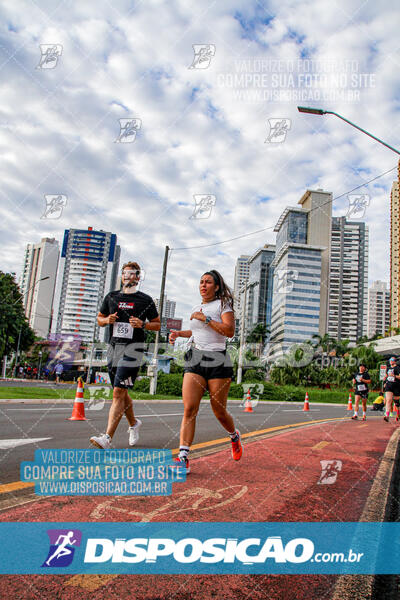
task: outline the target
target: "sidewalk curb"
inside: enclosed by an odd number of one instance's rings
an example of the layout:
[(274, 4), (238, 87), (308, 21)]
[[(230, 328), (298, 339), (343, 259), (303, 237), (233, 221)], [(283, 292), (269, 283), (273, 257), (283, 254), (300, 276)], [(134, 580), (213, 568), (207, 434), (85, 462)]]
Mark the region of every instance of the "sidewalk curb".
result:
[[(388, 509), (391, 495), (391, 485), (395, 474), (396, 456), (399, 444), (400, 432), (400, 427), (393, 432), (386, 449), (369, 494), (359, 522), (383, 522)], [(375, 575), (340, 575), (334, 589), (333, 595), (331, 600), (372, 600), (375, 577)], [(380, 500), (383, 490), (386, 490), (386, 501), (382, 502)]]

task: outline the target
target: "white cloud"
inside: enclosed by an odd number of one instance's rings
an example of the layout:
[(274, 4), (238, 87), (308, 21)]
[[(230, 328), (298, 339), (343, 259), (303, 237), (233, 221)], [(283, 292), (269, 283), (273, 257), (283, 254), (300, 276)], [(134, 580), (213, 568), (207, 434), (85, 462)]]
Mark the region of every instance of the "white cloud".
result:
[[(395, 146), (399, 144), (398, 105), (399, 77), (395, 4), (390, 2), (378, 9), (355, 1), (340, 1), (322, 6), (315, 0), (304, 2), (269, 2), (264, 10), (259, 3), (232, 2), (203, 5), (191, 2), (146, 2), (132, 9), (131, 4), (122, 0), (112, 3), (58, 5), (4, 4), (0, 34), (3, 48), (2, 77), (7, 83), (0, 99), (0, 142), (3, 147), (1, 216), (3, 232), (2, 270), (19, 270), (26, 242), (37, 242), (43, 236), (54, 236), (62, 242), (64, 228), (90, 226), (116, 232), (122, 248), (122, 261), (136, 257), (147, 271), (143, 289), (158, 297), (164, 247), (200, 246), (270, 226), (270, 230), (220, 246), (172, 252), (168, 270), (167, 295), (178, 302), (177, 314), (185, 317), (196, 300), (199, 276), (208, 268), (217, 267), (232, 285), (236, 256), (252, 253), (266, 242), (275, 243), (273, 228), (284, 206), (296, 204), (306, 189), (321, 187), (337, 196), (397, 165), (396, 155), (333, 116), (311, 116), (298, 113), (295, 106), (319, 103), (296, 100), (290, 87), (291, 101), (274, 102), (267, 98), (252, 102), (234, 95), (238, 90), (272, 92), (272, 72), (266, 72), (267, 83), (259, 88), (230, 88), (227, 77), (240, 73), (239, 63), (256, 57), (285, 64), (298, 60), (353, 61), (357, 73), (375, 74), (375, 87), (360, 88), (359, 101), (320, 101), (323, 108), (335, 110)], [(365, 217), (370, 229), (370, 279), (389, 278), (389, 192), (395, 172), (360, 190), (371, 195), (371, 203)], [(40, 220), (47, 193), (65, 193), (69, 200), (59, 221)], [(218, 201), (209, 220), (190, 220), (194, 204), (193, 194), (214, 193)], [(291, 118), (292, 124), (284, 144), (266, 144), (268, 118)], [(40, 43), (61, 43), (63, 50), (56, 69), (37, 69)], [(193, 56), (192, 44), (211, 43), (217, 48), (208, 70), (189, 69)], [(116, 144), (120, 118), (139, 117), (143, 123), (133, 144)], [(334, 214), (344, 214), (348, 203), (345, 197), (334, 208)]]

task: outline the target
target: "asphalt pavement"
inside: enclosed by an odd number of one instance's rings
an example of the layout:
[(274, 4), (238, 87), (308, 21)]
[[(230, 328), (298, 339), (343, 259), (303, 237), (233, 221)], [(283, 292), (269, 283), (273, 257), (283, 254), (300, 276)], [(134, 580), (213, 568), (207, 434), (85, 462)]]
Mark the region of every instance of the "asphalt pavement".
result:
[[(73, 400), (63, 402), (48, 400), (43, 403), (31, 401), (5, 403), (0, 400), (0, 484), (18, 481), (20, 462), (33, 460), (35, 450), (39, 448), (90, 448), (89, 437), (105, 432), (110, 403), (106, 402), (99, 411), (99, 404), (86, 411), (87, 421), (69, 421), (72, 411)], [(236, 426), (244, 436), (256, 431), (325, 419), (348, 418), (351, 414), (344, 405), (311, 404), (309, 412), (303, 412), (303, 404), (259, 402), (252, 412), (245, 412), (241, 401), (230, 401), (229, 409), (234, 418)], [(179, 445), (179, 431), (183, 410), (182, 401), (136, 401), (134, 405), (136, 416), (141, 419), (143, 424), (140, 430), (139, 448), (149, 448), (176, 449)], [(202, 444), (227, 437), (225, 431), (216, 419), (211, 409), (209, 401), (205, 399), (201, 403), (197, 421), (194, 444)], [(128, 448), (128, 423), (123, 417), (113, 439), (113, 448)], [(370, 418), (376, 419), (373, 412)]]

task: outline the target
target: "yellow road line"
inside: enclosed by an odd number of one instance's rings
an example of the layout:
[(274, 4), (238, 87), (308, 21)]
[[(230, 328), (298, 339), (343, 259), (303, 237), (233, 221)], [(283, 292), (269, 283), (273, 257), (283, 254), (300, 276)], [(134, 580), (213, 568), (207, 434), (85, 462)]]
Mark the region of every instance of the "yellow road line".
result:
[[(240, 435), (242, 439), (259, 436), (260, 435), (276, 431), (282, 431), (286, 429), (291, 429), (306, 425), (321, 423), (329, 421), (334, 421), (343, 420), (343, 417), (339, 417), (335, 418), (331, 418), (327, 419), (315, 420), (280, 426), (273, 427), (266, 429), (250, 432)], [(192, 445), (191, 450), (201, 449), (204, 448), (220, 444), (227, 443), (227, 437)], [(173, 455), (179, 453), (179, 448), (171, 450)]]
[(16, 481), (18, 482), (14, 482), (7, 484), (0, 485), (0, 494), (3, 493), (11, 492), (17, 490), (34, 486), (34, 482), (28, 482)]
[(322, 441), (318, 443), (311, 448), (313, 450), (319, 450), (325, 447), (331, 443), (327, 441)]
[(72, 577), (63, 584), (67, 586), (79, 587), (91, 592), (94, 591), (107, 584), (112, 580), (119, 576), (117, 575), (119, 574), (100, 575), (85, 574), (77, 575)]
[[(335, 421), (342, 420), (342, 416), (337, 418), (333, 418), (308, 421), (292, 424), (282, 426), (278, 426), (246, 433), (241, 436), (244, 439), (255, 437), (260, 435), (277, 431), (282, 431), (288, 429), (292, 429), (306, 425), (315, 424), (331, 421)], [(34, 483), (17, 481), (7, 484), (0, 485), (0, 494), (6, 493), (34, 486)], [(224, 437), (218, 439), (192, 445), (191, 450), (203, 449), (209, 447), (216, 446), (222, 444), (226, 444), (228, 440)], [(175, 455), (179, 453), (179, 448), (177, 448), (172, 450), (172, 454)]]

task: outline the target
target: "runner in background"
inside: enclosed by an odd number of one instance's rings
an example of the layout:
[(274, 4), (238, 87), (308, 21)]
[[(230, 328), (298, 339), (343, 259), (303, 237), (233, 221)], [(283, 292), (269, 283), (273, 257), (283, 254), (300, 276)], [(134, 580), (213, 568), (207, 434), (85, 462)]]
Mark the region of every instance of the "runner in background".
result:
[(99, 448), (106, 449), (111, 448), (111, 440), (124, 413), (129, 423), (129, 445), (134, 446), (139, 438), (139, 429), (142, 424), (140, 420), (135, 418), (131, 398), (128, 391), (133, 386), (143, 359), (145, 336), (144, 330), (156, 331), (160, 329), (160, 319), (154, 302), (150, 296), (140, 291), (136, 291), (136, 287), (140, 279), (140, 266), (135, 262), (127, 262), (122, 269), (122, 291), (111, 291), (104, 299), (97, 318), (98, 325), (104, 328), (107, 324), (112, 326), (112, 333), (107, 355), (107, 363), (111, 384), (113, 388), (113, 400), (110, 408), (106, 433), (90, 437), (91, 444)]
[(60, 383), (60, 378), (64, 370), (63, 364), (60, 361), (55, 367), (54, 371), (55, 373), (55, 383), (58, 384)]
[(353, 381), (353, 385), (355, 385), (355, 401), (354, 414), (352, 417), (353, 421), (358, 419), (358, 413), (360, 398), (362, 401), (363, 413), (362, 420), (365, 421), (366, 417), (367, 402), (369, 390), (368, 385), (371, 384), (371, 379), (365, 364), (360, 363), (358, 372), (354, 374)]
[(383, 417), (384, 421), (389, 422), (389, 418), (393, 400), (394, 399), (396, 406), (396, 414), (397, 412), (396, 420), (398, 420), (399, 416), (400, 381), (400, 368), (397, 364), (396, 357), (391, 357), (389, 361), (389, 366), (386, 374), (384, 378), (385, 386), (384, 385), (386, 407), (385, 408), (385, 416)]
[(180, 431), (180, 447), (179, 456), (175, 460), (176, 466), (183, 466), (190, 473), (189, 461), (188, 459), (190, 447), (194, 439), (196, 420), (201, 400), (207, 389), (210, 395), (210, 401), (213, 412), (230, 437), (232, 446), (231, 451), (234, 460), (240, 460), (243, 451), (239, 432), (235, 427), (233, 419), (226, 407), (229, 389), (232, 381), (233, 371), (229, 355), (226, 350), (226, 339), (234, 335), (235, 325), (232, 293), (217, 270), (212, 270), (201, 277), (199, 289), (203, 301), (194, 307), (190, 318), (192, 322), (191, 330), (180, 331), (172, 330), (169, 339), (170, 343), (174, 343), (177, 337), (192, 338), (193, 343), (186, 353), (182, 394), (184, 410)]

